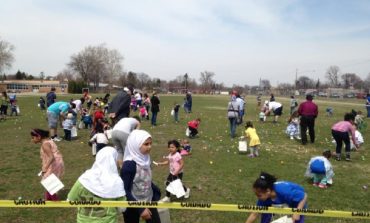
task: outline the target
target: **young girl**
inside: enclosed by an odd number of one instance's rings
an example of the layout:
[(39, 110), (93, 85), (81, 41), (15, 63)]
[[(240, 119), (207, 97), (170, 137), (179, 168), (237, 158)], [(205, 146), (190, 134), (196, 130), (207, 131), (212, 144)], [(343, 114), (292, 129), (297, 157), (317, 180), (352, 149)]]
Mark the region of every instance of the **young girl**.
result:
[[(124, 183), (124, 187), (128, 201), (158, 201), (160, 197), (160, 190), (153, 184), (152, 179), (151, 166), (150, 168), (151, 161), (149, 156), (152, 145), (152, 138), (150, 134), (143, 130), (133, 130), (127, 140), (127, 144), (125, 149), (123, 166), (121, 170), (121, 177)], [(148, 223), (160, 223), (160, 220), (158, 212), (156, 208), (127, 208), (123, 215), (124, 217), (124, 222), (135, 223), (139, 223), (140, 217)]]
[(189, 140), (185, 139), (183, 139), (182, 142), (181, 146), (182, 148), (180, 153), (182, 156), (191, 155), (192, 151), (192, 148), (189, 142)]
[(352, 140), (356, 148), (358, 149), (358, 145), (355, 139), (355, 129), (353, 126), (354, 119), (354, 115), (350, 113), (346, 113), (344, 117), (344, 121), (337, 122), (337, 123), (332, 126), (332, 135), (334, 139), (336, 142), (336, 160), (339, 161), (341, 160), (341, 156), (342, 144), (344, 141), (345, 145), (346, 157), (346, 161), (350, 161), (350, 152), (351, 146), (349, 134), (350, 132), (352, 136)]
[(64, 134), (64, 139), (67, 141), (71, 141), (72, 137), (71, 136), (71, 131), (73, 127), (73, 123), (72, 118), (73, 120), (73, 115), (72, 113), (68, 113), (67, 117), (66, 118), (62, 123), (62, 125), (64, 130), (65, 136)]
[(249, 141), (250, 153), (249, 157), (255, 157), (259, 156), (258, 148), (261, 143), (260, 144), (260, 140), (256, 132), (256, 130), (253, 126), (252, 122), (250, 121), (249, 120), (246, 124), (245, 129), (246, 127), (245, 134), (248, 139), (249, 137)]
[[(168, 165), (169, 163), (169, 168), (170, 172), (167, 178), (166, 185), (167, 186), (173, 181), (177, 179), (178, 179), (182, 180), (183, 176), (183, 172), (184, 162), (179, 152), (180, 150), (180, 143), (176, 140), (169, 140), (168, 143), (169, 152), (170, 152), (165, 161), (156, 163), (152, 162), (157, 165)], [(167, 191), (166, 192), (166, 196), (160, 201), (164, 202), (170, 202), (171, 193)], [(185, 193), (184, 198), (189, 198), (190, 194), (190, 188), (187, 188), (183, 185)]]
[(327, 184), (332, 183), (332, 177), (334, 176), (334, 172), (331, 164), (329, 160), (331, 156), (331, 151), (327, 149), (323, 152), (322, 156), (318, 156), (311, 158), (311, 159), (308, 164), (305, 175), (307, 177), (313, 178), (313, 186), (317, 186), (321, 188), (327, 188)]
[(290, 138), (292, 141), (295, 137), (297, 139), (301, 139), (299, 135), (300, 135), (299, 126), (299, 118), (298, 111), (294, 111), (292, 115), (290, 117), (288, 121), (288, 125), (286, 129), (286, 134), (291, 137)]
[(97, 133), (90, 139), (90, 143), (96, 143), (96, 153), (98, 153), (102, 148), (106, 147), (109, 141), (107, 136), (103, 129), (99, 128), (97, 131)]
[[(115, 148), (111, 147), (105, 147), (96, 155), (96, 159), (92, 167), (81, 175), (75, 183), (68, 195), (68, 201), (111, 201), (113, 200), (118, 201), (125, 201), (125, 193), (122, 180), (118, 173), (116, 162), (118, 154)], [(77, 222), (106, 222), (113, 223), (118, 222), (117, 214), (118, 212), (117, 208), (113, 207), (97, 207), (93, 208), (89, 207), (79, 207), (77, 213)]]
[[(261, 172), (260, 176), (256, 180), (253, 185), (253, 189), (258, 199), (257, 206), (268, 206), (287, 204), (291, 208), (296, 208), (301, 209), (306, 207), (307, 194), (305, 192), (303, 187), (297, 184), (291, 182), (285, 181), (275, 181), (278, 179), (273, 176), (265, 172)], [(293, 214), (292, 217), (294, 223), (304, 223), (304, 216), (297, 214)], [(269, 223), (273, 215), (266, 213), (261, 215), (261, 223)], [(251, 223), (255, 221), (259, 214), (255, 212), (251, 213), (246, 222), (247, 223)]]
[(140, 109), (139, 110), (140, 115), (141, 119), (142, 120), (147, 117), (148, 114), (146, 109), (144, 105), (141, 105)]
[(178, 118), (180, 105), (175, 102), (174, 105), (173, 109), (174, 113), (173, 115), (174, 119), (174, 120), (177, 124), (179, 121), (179, 116)]
[[(42, 162), (42, 170), (41, 174), (43, 179), (47, 178), (49, 175), (54, 174), (60, 179), (64, 173), (64, 165), (63, 158), (56, 145), (53, 140), (49, 139), (49, 131), (44, 130), (40, 129), (34, 129), (30, 132), (32, 139), (31, 141), (36, 144), (41, 143), (40, 151), (40, 155)], [(56, 194), (52, 195), (46, 191), (45, 194), (45, 200), (50, 200), (55, 201), (59, 199)]]

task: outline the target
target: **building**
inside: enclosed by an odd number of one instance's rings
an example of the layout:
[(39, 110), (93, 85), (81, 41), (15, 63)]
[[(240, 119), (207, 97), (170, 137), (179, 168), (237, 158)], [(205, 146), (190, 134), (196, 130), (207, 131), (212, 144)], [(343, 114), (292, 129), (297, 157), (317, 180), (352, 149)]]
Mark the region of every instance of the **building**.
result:
[(5, 91), (9, 93), (20, 93), (33, 92), (38, 93), (36, 92), (44, 93), (49, 92), (52, 87), (54, 87), (55, 88), (57, 93), (59, 93), (63, 92), (68, 93), (68, 82), (62, 82), (55, 80), (42, 80), (44, 81), (38, 80), (4, 80), (0, 82), (0, 90), (1, 92)]

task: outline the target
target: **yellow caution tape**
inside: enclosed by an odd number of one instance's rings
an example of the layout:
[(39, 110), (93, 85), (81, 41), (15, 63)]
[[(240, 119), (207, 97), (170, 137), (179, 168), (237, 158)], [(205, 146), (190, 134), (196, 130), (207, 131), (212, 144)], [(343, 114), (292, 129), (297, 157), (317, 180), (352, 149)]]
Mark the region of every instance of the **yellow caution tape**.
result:
[(198, 202), (170, 202), (172, 203), (156, 202), (130, 201), (55, 201), (33, 200), (19, 200), (0, 200), (0, 208), (65, 208), (88, 207), (119, 207), (142, 208), (163, 208), (174, 209), (191, 210), (214, 211), (219, 211), (250, 212), (264, 213), (287, 214), (297, 214), (311, 216), (343, 218), (370, 219), (370, 211), (342, 211), (318, 209), (307, 209), (287, 208), (269, 207), (241, 204), (221, 204)]

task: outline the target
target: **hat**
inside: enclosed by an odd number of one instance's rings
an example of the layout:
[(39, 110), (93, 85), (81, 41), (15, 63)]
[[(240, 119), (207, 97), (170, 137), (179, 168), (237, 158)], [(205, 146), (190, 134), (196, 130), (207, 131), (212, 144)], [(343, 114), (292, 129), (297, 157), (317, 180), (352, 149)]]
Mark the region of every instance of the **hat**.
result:
[(126, 87), (124, 87), (123, 90), (127, 92), (130, 90)]
[(73, 118), (73, 114), (72, 113), (68, 113), (67, 118), (68, 119), (72, 119)]

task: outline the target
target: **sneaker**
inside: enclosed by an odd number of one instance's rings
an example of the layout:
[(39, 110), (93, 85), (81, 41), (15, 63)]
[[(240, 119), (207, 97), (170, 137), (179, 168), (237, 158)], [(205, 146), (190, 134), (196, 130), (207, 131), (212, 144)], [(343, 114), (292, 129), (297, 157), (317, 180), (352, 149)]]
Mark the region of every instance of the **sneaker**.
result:
[(190, 188), (187, 188), (186, 192), (185, 193), (184, 198), (186, 198), (186, 199), (190, 197)]
[(339, 156), (337, 153), (336, 160), (337, 161), (341, 161), (341, 157), (339, 153)]
[(300, 136), (296, 136), (297, 141), (298, 140), (301, 140), (301, 137)]
[(289, 139), (294, 140), (294, 137), (292, 136), (289, 137), (291, 138)]
[(326, 189), (327, 187), (327, 185), (319, 183), (321, 184), (317, 185), (320, 187), (318, 188)]
[(346, 160), (347, 161), (351, 161), (350, 155), (346, 155), (345, 161)]
[(165, 196), (165, 197), (160, 200), (162, 202), (171, 202), (170, 197)]
[(316, 183), (311, 184), (315, 187), (319, 186), (319, 185), (318, 181), (317, 183)]
[(248, 157), (253, 158), (256, 156), (254, 154), (250, 154), (249, 156), (248, 154)]
[(63, 139), (56, 137), (55, 137), (51, 139), (55, 142), (59, 142)]

